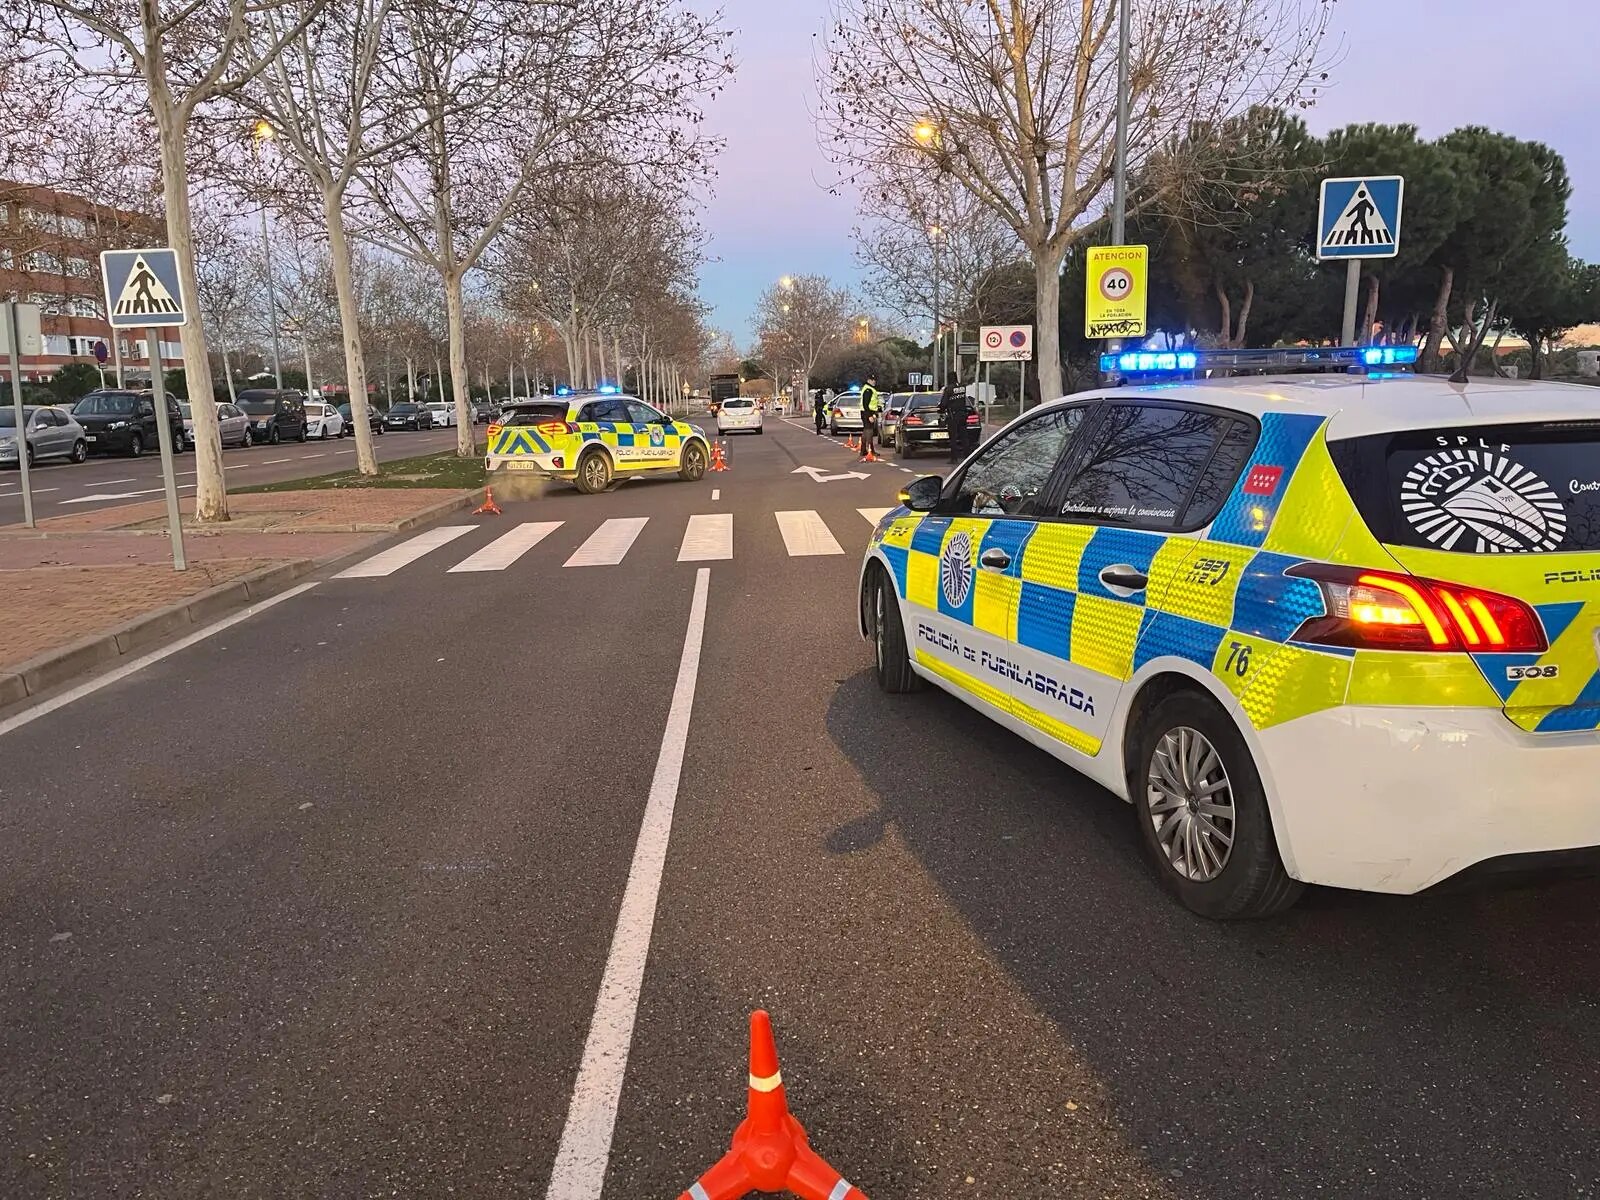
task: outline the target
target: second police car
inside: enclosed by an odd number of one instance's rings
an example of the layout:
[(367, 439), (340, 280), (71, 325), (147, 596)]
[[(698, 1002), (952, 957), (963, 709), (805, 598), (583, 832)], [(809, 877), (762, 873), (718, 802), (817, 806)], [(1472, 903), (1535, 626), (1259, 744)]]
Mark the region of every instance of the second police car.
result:
[(1411, 894), (1460, 874), (1593, 861), (1600, 855), (1600, 412), (1592, 389), (1546, 383), (1346, 375), (1247, 376), (1095, 391), (1027, 412), (946, 479), (919, 478), (875, 530), (862, 568), (859, 615), (883, 688), (896, 693), (931, 680), (1132, 803), (1144, 841), (1164, 882), (1193, 910), (1214, 917), (1263, 916), (1293, 904), (1304, 883)]
[(678, 421), (635, 398), (611, 389), (522, 401), (505, 408), (500, 422), (490, 424), (486, 469), (534, 472), (549, 478), (570, 481), (586, 494), (604, 491), (621, 476), (671, 474), (690, 481), (704, 477), (710, 458), (709, 442), (699, 427)]

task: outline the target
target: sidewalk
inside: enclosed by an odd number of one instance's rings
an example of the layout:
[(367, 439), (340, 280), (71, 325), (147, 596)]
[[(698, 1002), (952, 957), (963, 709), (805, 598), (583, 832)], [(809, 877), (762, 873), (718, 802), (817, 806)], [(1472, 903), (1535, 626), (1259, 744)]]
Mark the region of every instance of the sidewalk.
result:
[(230, 496), (231, 521), (224, 525), (191, 527), (192, 500), (184, 500), (187, 572), (172, 570), (164, 503), (159, 501), (47, 519), (35, 531), (19, 525), (0, 527), (0, 708), (42, 691), (110, 659), (175, 638), (229, 610), (276, 593), (319, 566), (354, 553), (383, 537), (477, 503), (477, 493), (432, 489), (377, 489), (345, 492), (323, 490)]

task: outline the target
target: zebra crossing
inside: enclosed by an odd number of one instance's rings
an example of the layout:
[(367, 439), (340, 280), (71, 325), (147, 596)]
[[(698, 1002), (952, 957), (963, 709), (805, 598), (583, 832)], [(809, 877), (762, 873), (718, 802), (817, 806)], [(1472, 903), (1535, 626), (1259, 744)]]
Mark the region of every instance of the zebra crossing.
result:
[[(702, 563), (731, 560), (735, 557), (736, 515), (723, 512), (691, 515), (680, 528), (677, 521), (639, 517), (606, 519), (592, 530), (562, 564), (563, 568), (620, 566), (642, 540), (665, 535), (674, 538), (677, 562)], [(834, 517), (836, 525), (843, 519), (850, 529), (836, 531), (816, 510), (789, 510), (770, 513), (788, 557), (805, 558), (846, 555), (845, 545), (859, 546), (862, 528), (846, 518)], [(438, 526), (387, 548), (335, 574), (334, 579), (381, 579), (425, 561), (457, 540), (485, 527), (478, 524)], [(563, 521), (533, 521), (515, 525), (446, 568), (447, 574), (479, 574), (505, 571), (512, 568), (568, 523)], [(870, 526), (875, 525), (890, 508), (862, 507), (853, 511)]]

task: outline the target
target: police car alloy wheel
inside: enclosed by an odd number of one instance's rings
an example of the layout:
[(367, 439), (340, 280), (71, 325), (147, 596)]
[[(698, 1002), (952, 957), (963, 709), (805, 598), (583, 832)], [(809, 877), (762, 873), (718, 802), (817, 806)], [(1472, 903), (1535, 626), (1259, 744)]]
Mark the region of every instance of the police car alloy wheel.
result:
[(895, 590), (881, 569), (872, 573), (867, 601), (870, 606), (868, 620), (874, 647), (875, 674), (880, 687), (890, 694), (901, 694), (918, 690), (922, 679), (911, 669), (902, 619)]
[(579, 489), (589, 495), (605, 491), (612, 483), (612, 470), (609, 460), (603, 451), (591, 450), (579, 461), (576, 476), (576, 482)]
[(692, 441), (684, 448), (680, 473), (682, 479), (692, 482), (703, 478), (707, 468), (706, 452), (698, 441)]
[(1129, 773), (1130, 792), (1143, 839), (1165, 886), (1192, 910), (1209, 918), (1262, 918), (1286, 909), (1298, 899), (1304, 887), (1287, 875), (1279, 858), (1265, 794), (1245, 741), (1226, 714), (1209, 698), (1185, 691), (1162, 700), (1142, 723)]

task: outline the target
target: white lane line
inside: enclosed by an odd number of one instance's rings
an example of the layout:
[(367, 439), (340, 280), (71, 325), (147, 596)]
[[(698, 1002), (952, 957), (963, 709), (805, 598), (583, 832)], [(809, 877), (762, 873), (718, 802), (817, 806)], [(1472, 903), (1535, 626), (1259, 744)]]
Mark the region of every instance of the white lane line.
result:
[(155, 663), (317, 586), (313, 580), (255, 604), (103, 675), (68, 690), (12, 717), (0, 721), (0, 737), (114, 683), (118, 682)]
[(263, 460), (259, 463), (253, 465), (273, 465), (295, 461), (291, 458), (286, 457), (272, 460)]
[(326, 456), (326, 452), (319, 452), (319, 453), (300, 455), (300, 461), (306, 461)]
[(606, 520), (572, 555), (565, 563), (565, 567), (610, 565), (621, 563), (647, 522), (649, 518), (619, 518)]
[(699, 568), (679, 668), (652, 783), (585, 1047), (545, 1200), (599, 1200), (602, 1193), (657, 906), (694, 701), (705, 624), (710, 568)]
[(883, 517), (893, 510), (889, 507), (878, 508), (870, 507), (862, 507), (857, 509), (858, 513), (870, 524), (876, 526)]
[[(29, 491), (31, 495), (38, 495), (60, 491), (62, 489), (56, 487), (44, 488), (30, 487)], [(14, 492), (4, 493), (0, 493), (0, 499), (6, 499), (20, 497), (22, 493), (20, 489)]]
[(470, 525), (455, 525), (435, 528), (387, 549), (337, 574), (334, 579), (385, 577), (431, 552), (478, 527)]
[(713, 489), (711, 493), (711, 500), (715, 502), (720, 500), (720, 489)]
[(123, 479), (101, 480), (79, 484), (80, 486), (87, 487), (96, 487), (111, 486), (129, 483), (139, 482), (138, 478), (127, 478)]
[(733, 514), (728, 513), (692, 515), (689, 519), (678, 557), (679, 562), (730, 560), (734, 557), (733, 538)]
[(507, 569), (541, 541), (561, 526), (562, 521), (522, 523), (449, 569), (449, 573), (462, 573), (500, 571)]
[(917, 473), (912, 469), (901, 467), (899, 468), (903, 473), (912, 474)]
[(817, 512), (813, 510), (775, 512), (788, 555), (793, 556), (843, 555), (843, 550)]

